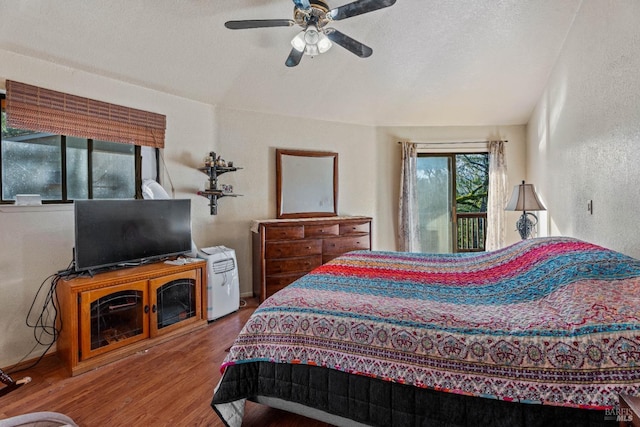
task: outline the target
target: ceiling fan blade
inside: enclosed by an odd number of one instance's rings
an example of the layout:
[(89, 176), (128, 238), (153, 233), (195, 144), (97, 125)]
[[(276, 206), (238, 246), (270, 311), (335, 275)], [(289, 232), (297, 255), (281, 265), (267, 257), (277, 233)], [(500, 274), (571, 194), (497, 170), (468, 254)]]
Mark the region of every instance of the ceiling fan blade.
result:
[(292, 49), (285, 63), (287, 67), (294, 67), (298, 65), (299, 64), (304, 53), (303, 51), (298, 51), (297, 49), (293, 48)]
[(325, 30), (326, 36), (333, 42), (339, 45), (353, 53), (361, 58), (365, 58), (371, 56), (373, 52), (371, 48), (359, 42), (339, 31), (333, 28), (329, 28)]
[(296, 23), (292, 20), (284, 19), (266, 19), (262, 20), (249, 20), (227, 21), (224, 26), (229, 29), (249, 29), (256, 28), (279, 27), (287, 27), (292, 26)]
[(293, 2), (297, 8), (301, 9), (306, 10), (310, 8), (310, 4), (309, 0), (293, 0)]
[(366, 13), (391, 6), (396, 3), (396, 0), (358, 0), (348, 4), (332, 9), (329, 13), (333, 20), (340, 20)]

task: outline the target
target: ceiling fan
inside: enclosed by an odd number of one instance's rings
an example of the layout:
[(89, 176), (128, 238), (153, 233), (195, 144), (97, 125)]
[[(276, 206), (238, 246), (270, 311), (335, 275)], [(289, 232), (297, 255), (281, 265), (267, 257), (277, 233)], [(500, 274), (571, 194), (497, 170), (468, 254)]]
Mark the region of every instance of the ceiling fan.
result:
[(351, 3), (332, 9), (322, 0), (293, 0), (294, 6), (293, 19), (270, 19), (229, 21), (224, 24), (228, 29), (244, 29), (274, 27), (289, 27), (297, 24), (303, 29), (291, 41), (292, 49), (285, 63), (289, 67), (297, 66), (304, 54), (314, 56), (325, 52), (331, 48), (333, 42), (362, 58), (368, 57), (373, 53), (372, 49), (337, 30), (326, 26), (333, 22), (391, 6), (395, 4), (396, 0), (357, 0)]

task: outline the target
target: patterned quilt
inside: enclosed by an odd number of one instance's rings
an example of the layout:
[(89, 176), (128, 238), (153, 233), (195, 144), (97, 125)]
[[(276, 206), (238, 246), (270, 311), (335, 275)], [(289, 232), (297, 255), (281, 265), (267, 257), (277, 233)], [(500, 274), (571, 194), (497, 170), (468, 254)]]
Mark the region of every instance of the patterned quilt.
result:
[(616, 405), (618, 393), (640, 395), (640, 261), (601, 247), (574, 239), (557, 237), (527, 240), (498, 251), (485, 253), (440, 255), (412, 253), (359, 251), (346, 254), (320, 267), (268, 299), (254, 312), (235, 342), (222, 366), (254, 361), (315, 365), (366, 376), (449, 392), (513, 401), (609, 410)]

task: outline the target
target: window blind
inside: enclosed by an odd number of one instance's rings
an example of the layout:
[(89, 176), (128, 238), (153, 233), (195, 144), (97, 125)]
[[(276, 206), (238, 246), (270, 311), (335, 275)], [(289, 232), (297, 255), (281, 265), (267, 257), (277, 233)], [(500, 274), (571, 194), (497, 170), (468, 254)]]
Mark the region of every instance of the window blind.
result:
[(8, 125), (12, 127), (106, 141), (127, 143), (158, 148), (164, 148), (166, 116), (159, 114), (117, 105), (68, 94), (23, 83), (6, 80), (6, 109)]

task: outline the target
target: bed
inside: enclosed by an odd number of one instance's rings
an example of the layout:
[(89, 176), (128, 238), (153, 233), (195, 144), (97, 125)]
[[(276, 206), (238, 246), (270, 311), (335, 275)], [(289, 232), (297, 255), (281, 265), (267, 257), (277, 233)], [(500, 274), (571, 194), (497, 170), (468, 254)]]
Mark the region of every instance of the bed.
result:
[(263, 302), (246, 323), (221, 367), (223, 375), (213, 395), (212, 406), (227, 425), (240, 426), (246, 398), (341, 425), (433, 426), (479, 426), (618, 425), (618, 394), (640, 395), (640, 261), (593, 244), (566, 237), (529, 239), (495, 252), (439, 255), (395, 252), (354, 251), (321, 266)]

